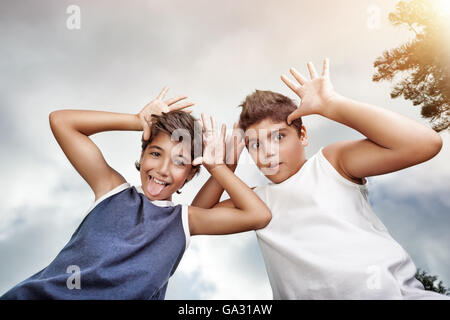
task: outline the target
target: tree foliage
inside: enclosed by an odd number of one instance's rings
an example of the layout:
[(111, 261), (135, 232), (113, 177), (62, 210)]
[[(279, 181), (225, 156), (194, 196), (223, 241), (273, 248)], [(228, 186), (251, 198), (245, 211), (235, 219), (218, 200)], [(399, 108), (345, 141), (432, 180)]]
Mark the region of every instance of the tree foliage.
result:
[(415, 275), (416, 279), (418, 279), (424, 286), (425, 290), (433, 291), (436, 292), (447, 295), (450, 295), (450, 288), (445, 288), (441, 279), (436, 285), (437, 278), (439, 277), (435, 276), (428, 275), (426, 271), (419, 269), (418, 269)]
[[(440, 12), (435, 0), (410, 0), (408, 1), (399, 1), (394, 12), (389, 14), (389, 21), (396, 26), (407, 26), (414, 34), (413, 39), (398, 47), (390, 50), (384, 51), (381, 57), (377, 58), (374, 64), (376, 71), (373, 77), (373, 81), (379, 81), (383, 80), (396, 81), (391, 92), (391, 98), (402, 96), (407, 100), (411, 100), (414, 106), (421, 106), (421, 113), (423, 117), (429, 119), (434, 129), (438, 132), (450, 128), (450, 24)], [(449, 21), (450, 17), (446, 16)]]

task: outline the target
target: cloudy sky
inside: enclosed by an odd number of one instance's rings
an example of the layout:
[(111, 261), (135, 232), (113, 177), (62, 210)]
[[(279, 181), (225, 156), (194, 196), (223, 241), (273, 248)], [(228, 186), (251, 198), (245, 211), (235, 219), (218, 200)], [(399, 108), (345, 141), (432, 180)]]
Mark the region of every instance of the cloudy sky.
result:
[[(306, 61), (312, 61), (319, 67), (324, 57), (331, 58), (331, 78), (336, 90), (346, 96), (393, 110), (428, 125), (420, 116), (420, 109), (401, 99), (392, 100), (389, 96), (391, 83), (372, 83), (373, 62), (383, 51), (407, 41), (411, 36), (407, 29), (390, 26), (387, 16), (397, 2), (387, 0), (251, 1), (112, 1), (10, 0), (0, 2), (0, 128), (1, 132), (0, 183), (0, 294), (47, 265), (67, 242), (95, 198), (89, 187), (68, 162), (51, 134), (48, 122), (48, 114), (55, 109), (74, 108), (136, 113), (166, 85), (170, 87), (168, 97), (186, 93), (196, 104), (194, 115), (211, 114), (229, 127), (238, 119), (240, 102), (255, 89), (273, 90), (295, 98), (278, 77), (293, 65), (306, 74)], [(450, 135), (443, 132), (444, 146), (439, 155), (426, 163), (391, 174), (369, 179), (369, 195), (375, 211), (396, 239), (409, 253), (418, 267), (438, 276), (450, 287), (450, 165)], [(190, 246), (168, 288), (167, 299), (268, 299), (272, 296), (261, 254), (253, 231), (236, 235), (192, 237)], [(139, 185), (139, 176), (133, 165), (140, 153), (140, 132), (108, 132), (92, 136), (109, 163), (132, 184)], [(308, 158), (318, 151), (320, 147), (341, 139), (360, 139), (359, 132), (318, 116), (304, 117), (309, 135)], [(266, 183), (245, 152), (236, 173), (251, 186)], [(177, 203), (189, 203), (209, 176), (204, 169), (202, 174), (183, 188), (182, 194), (173, 197)], [(79, 6), (81, 15), (80, 29), (71, 29), (66, 26), (70, 15), (66, 11), (70, 5)]]

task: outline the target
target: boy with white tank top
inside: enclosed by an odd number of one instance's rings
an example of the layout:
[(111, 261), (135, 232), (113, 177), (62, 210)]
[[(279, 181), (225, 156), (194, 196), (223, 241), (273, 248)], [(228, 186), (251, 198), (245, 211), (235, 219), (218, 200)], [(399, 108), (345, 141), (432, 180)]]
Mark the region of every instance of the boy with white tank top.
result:
[[(322, 75), (317, 75), (313, 65), (308, 63), (310, 79), (304, 77), (293, 68), (289, 70), (298, 83), (293, 82), (283, 75), (281, 80), (301, 98), (299, 109), (288, 97), (269, 91), (257, 91), (247, 97), (243, 103), (239, 121), (240, 135), (245, 137), (235, 149), (234, 160), (238, 159), (244, 143), (258, 168), (272, 182), (253, 189), (272, 211), (272, 220), (266, 227), (256, 231), (271, 285), (274, 299), (449, 299), (448, 296), (425, 290), (423, 286), (415, 277), (416, 267), (407, 252), (391, 236), (384, 225), (373, 212), (369, 203), (366, 177), (389, 173), (421, 163), (434, 157), (442, 148), (442, 140), (436, 132), (408, 118), (385, 109), (348, 99), (335, 92), (329, 78), (329, 61), (325, 59)], [(307, 133), (300, 117), (311, 114), (318, 114), (359, 131), (366, 139), (337, 142), (322, 148), (307, 160), (304, 149), (308, 143)], [(211, 176), (194, 201), (196, 205), (204, 207), (234, 207), (231, 199), (218, 203), (223, 190)]]

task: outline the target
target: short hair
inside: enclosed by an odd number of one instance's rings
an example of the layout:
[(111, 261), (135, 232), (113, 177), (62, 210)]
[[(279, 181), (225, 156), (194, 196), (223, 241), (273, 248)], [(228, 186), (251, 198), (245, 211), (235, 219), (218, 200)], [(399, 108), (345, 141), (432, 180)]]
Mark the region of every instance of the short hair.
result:
[[(152, 115), (149, 125), (150, 125), (150, 138), (146, 141), (142, 136), (141, 143), (142, 153), (159, 133), (165, 133), (171, 136), (174, 131), (178, 129), (183, 129), (189, 133), (191, 144), (191, 163), (196, 158), (202, 156), (202, 133), (201, 129), (195, 129), (196, 123), (195, 125), (196, 119), (185, 111), (176, 110), (165, 113), (163, 111), (161, 115)], [(200, 164), (192, 167), (196, 170), (196, 174), (198, 174), (200, 169)], [(138, 161), (135, 161), (135, 166), (138, 171), (140, 171), (140, 165)], [(179, 135), (179, 141), (183, 141), (183, 135)]]
[[(256, 90), (256, 91), (246, 97), (244, 101), (239, 105), (242, 109), (239, 120), (239, 127), (245, 131), (252, 125), (268, 118), (275, 122), (286, 122), (288, 115), (297, 109), (296, 104), (288, 97), (275, 92), (269, 91)], [(297, 131), (298, 136), (301, 137), (302, 118), (298, 118), (290, 123)]]

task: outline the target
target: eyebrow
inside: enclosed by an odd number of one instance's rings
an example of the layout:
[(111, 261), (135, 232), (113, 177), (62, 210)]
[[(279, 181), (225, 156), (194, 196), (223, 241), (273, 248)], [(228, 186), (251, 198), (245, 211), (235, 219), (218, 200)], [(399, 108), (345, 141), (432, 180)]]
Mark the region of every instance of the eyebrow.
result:
[(164, 149), (156, 145), (152, 145), (148, 148), (151, 149), (152, 148), (157, 149), (163, 151), (164, 151)]

